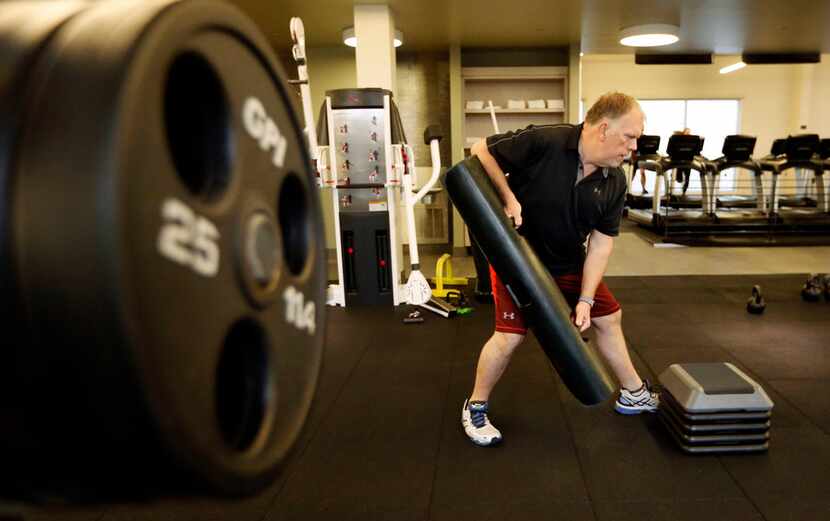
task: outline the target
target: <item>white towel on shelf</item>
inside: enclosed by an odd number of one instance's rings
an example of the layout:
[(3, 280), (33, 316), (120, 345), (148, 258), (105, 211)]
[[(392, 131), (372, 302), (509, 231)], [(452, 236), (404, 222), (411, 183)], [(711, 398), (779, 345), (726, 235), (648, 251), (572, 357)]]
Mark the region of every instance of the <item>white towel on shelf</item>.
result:
[(547, 102), (547, 108), (552, 109), (564, 110), (564, 100), (560, 99), (548, 99)]
[(546, 107), (545, 100), (543, 99), (539, 99), (537, 100), (528, 100), (527, 103), (527, 107), (531, 109), (543, 109)]
[(526, 108), (526, 104), (525, 100), (515, 100), (509, 99), (507, 102), (507, 108), (510, 109), (522, 109)]
[(484, 108), (484, 101), (478, 100), (470, 100), (466, 102), (466, 109), (473, 110), (480, 110)]

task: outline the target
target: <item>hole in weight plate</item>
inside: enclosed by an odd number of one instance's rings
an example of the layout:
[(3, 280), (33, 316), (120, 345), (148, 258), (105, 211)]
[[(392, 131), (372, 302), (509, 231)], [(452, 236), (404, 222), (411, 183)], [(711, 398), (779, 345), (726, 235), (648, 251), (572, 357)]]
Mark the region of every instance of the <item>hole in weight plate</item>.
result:
[(168, 144), (179, 177), (190, 192), (196, 196), (209, 200), (221, 194), (229, 183), (231, 158), (231, 145), (227, 98), (220, 78), (206, 59), (194, 52), (186, 52), (175, 58), (168, 72), (164, 98), (165, 121)]
[(294, 275), (298, 275), (302, 272), (307, 260), (310, 241), (310, 218), (306, 190), (303, 184), (296, 175), (287, 175), (283, 182), (279, 196), (278, 207), (278, 212), (283, 242), (283, 249), (289, 269)]
[(269, 383), (268, 378), (268, 365), (265, 333), (259, 324), (249, 319), (243, 319), (234, 324), (226, 337), (217, 370), (216, 399), (218, 419), (221, 432), (225, 441), (230, 447), (239, 451), (244, 451), (253, 443), (263, 424)]

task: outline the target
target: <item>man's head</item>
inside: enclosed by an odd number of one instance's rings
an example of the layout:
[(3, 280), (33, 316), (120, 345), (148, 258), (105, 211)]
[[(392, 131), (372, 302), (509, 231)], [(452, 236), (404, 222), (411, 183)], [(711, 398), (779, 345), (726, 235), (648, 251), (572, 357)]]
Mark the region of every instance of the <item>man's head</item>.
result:
[(637, 101), (630, 96), (617, 92), (613, 92), (601, 96), (589, 110), (585, 117), (583, 133), (583, 160), (600, 167), (618, 167), (628, 155), (636, 149), (637, 138), (643, 133), (644, 125), (644, 115)]

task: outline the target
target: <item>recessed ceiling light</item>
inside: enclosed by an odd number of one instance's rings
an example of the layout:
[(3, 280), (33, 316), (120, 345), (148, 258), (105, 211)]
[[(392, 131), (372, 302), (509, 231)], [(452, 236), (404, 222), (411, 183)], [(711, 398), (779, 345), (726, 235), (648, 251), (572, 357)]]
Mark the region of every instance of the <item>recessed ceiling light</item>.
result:
[(726, 74), (743, 68), (747, 65), (742, 61), (733, 64), (722, 68), (718, 71), (722, 74)]
[[(342, 33), (343, 43), (350, 47), (357, 47), (357, 39), (355, 35), (355, 31), (353, 25), (344, 29)], [(402, 46), (403, 42), (403, 36), (401, 31), (396, 29), (394, 34), (395, 34), (393, 42), (394, 47), (398, 47)]]
[(623, 28), (620, 32), (620, 44), (633, 47), (652, 47), (668, 45), (672, 44), (678, 41), (679, 27), (669, 24), (644, 24)]
[(347, 27), (342, 33), (343, 43), (350, 47), (357, 47), (357, 39), (355, 35), (354, 27)]

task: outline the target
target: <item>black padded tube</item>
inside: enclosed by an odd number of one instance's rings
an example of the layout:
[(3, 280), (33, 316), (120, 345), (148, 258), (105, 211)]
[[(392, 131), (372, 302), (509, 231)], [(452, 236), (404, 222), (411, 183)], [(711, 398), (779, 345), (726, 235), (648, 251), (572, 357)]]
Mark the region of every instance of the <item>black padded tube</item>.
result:
[(516, 301), (548, 358), (572, 394), (585, 405), (595, 405), (608, 399), (615, 390), (615, 386), (593, 348), (586, 344), (570, 319), (570, 307), (547, 270), (526, 242), (517, 233), (503, 211), (503, 205), (484, 168), (475, 156), (457, 164), (445, 174), (443, 182), (453, 203), (457, 208), (486, 257)]

